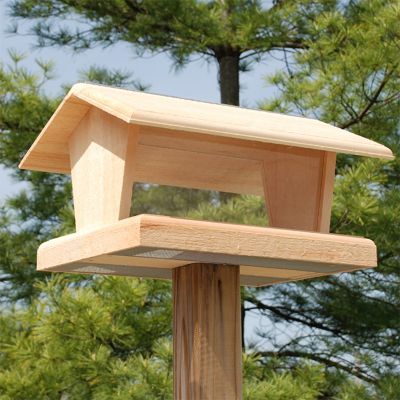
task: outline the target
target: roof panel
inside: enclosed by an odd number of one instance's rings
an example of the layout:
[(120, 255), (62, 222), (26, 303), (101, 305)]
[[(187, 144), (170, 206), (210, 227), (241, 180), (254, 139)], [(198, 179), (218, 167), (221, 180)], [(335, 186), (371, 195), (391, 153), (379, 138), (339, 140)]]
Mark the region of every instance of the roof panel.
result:
[[(68, 154), (68, 138), (90, 106), (94, 106), (123, 120), (128, 123), (192, 132), (200, 134), (233, 138), (251, 141), (277, 144), (389, 159), (393, 159), (393, 154), (387, 147), (355, 134), (314, 119), (224, 105), (208, 103), (97, 85), (80, 83), (73, 86), (20, 164), (21, 168), (44, 170), (55, 170), (52, 166), (47, 169), (42, 165), (36, 165), (35, 159), (41, 155), (45, 158), (63, 157)], [(52, 151), (52, 143), (57, 144)]]

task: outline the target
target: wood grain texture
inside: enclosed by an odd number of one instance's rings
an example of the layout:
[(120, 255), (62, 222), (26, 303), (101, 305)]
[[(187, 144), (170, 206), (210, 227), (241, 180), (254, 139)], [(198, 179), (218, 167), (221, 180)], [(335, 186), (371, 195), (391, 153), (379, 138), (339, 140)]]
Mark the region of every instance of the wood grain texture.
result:
[(284, 228), (310, 231), (329, 232), (335, 171), (336, 153), (296, 148), (288, 149), (276, 148), (265, 153), (265, 157), (263, 161), (264, 193), (270, 226)]
[(338, 235), (322, 234), (318, 233), (269, 228), (264, 228), (241, 225), (189, 220), (158, 216), (143, 216), (141, 222), (141, 230), (140, 241), (142, 246), (151, 247), (156, 243), (158, 248), (164, 248), (172, 250), (181, 250), (183, 246), (186, 251), (206, 252), (238, 256), (242, 255), (285, 260), (300, 260), (319, 263), (356, 265), (360, 263), (366, 266), (370, 266), (376, 262), (376, 249), (374, 243), (367, 239)]
[(174, 342), (174, 400), (238, 400), (242, 398), (241, 353), (241, 331), (239, 271), (238, 266), (203, 264), (192, 264), (183, 267), (179, 267), (173, 270), (174, 318), (173, 338)]
[(225, 156), (201, 153), (194, 146), (191, 151), (172, 149), (167, 147), (149, 146), (139, 145), (137, 158), (134, 169), (134, 178), (135, 182), (153, 183), (172, 186), (220, 191), (233, 193), (262, 195), (261, 163), (256, 160), (227, 157)]
[(96, 108), (92, 108), (87, 113), (69, 140), (75, 218), (77, 231), (92, 229), (115, 222), (121, 219), (129, 217), (131, 203), (133, 182), (132, 174), (133, 168), (133, 160), (136, 150), (137, 136), (130, 126)]
[(323, 161), (321, 181), (320, 185), (319, 202), (318, 222), (315, 231), (329, 233), (330, 226), (332, 205), (333, 201), (334, 185), (335, 176), (336, 160), (336, 153), (330, 152), (325, 152)]
[(80, 232), (48, 241), (40, 246), (38, 252), (37, 269), (43, 271), (60, 271), (80, 273), (91, 273), (114, 274), (132, 276), (150, 276), (155, 278), (170, 279), (172, 269), (191, 263), (210, 263), (240, 265), (241, 284), (260, 286), (315, 277), (376, 266), (376, 247), (371, 240), (349, 236), (297, 231), (273, 228), (266, 228), (211, 222), (187, 220), (161, 216), (141, 215), (122, 220), (111, 225), (87, 232)]
[(272, 143), (290, 146), (392, 159), (393, 153), (384, 146), (362, 137), (316, 120), (230, 106), (187, 100), (89, 84), (75, 84), (54, 114), (20, 164), (20, 168), (63, 173), (69, 172), (68, 157), (68, 138), (83, 117), (89, 106), (93, 106), (129, 124), (195, 133), (205, 136), (237, 139), (262, 143)]
[(21, 163), (21, 168), (49, 172), (55, 172), (69, 174), (71, 170), (68, 140), (88, 111), (92, 106), (88, 103), (79, 99), (75, 96), (69, 96), (67, 95), (57, 108), (55, 112), (34, 142)]
[(318, 219), (320, 204), (320, 196), (322, 176), (322, 172), (325, 152), (306, 149), (300, 149), (296, 148), (289, 151), (283, 151), (279, 149), (268, 153), (263, 163), (264, 181), (264, 195), (267, 206), (270, 226), (311, 231), (318, 231)]

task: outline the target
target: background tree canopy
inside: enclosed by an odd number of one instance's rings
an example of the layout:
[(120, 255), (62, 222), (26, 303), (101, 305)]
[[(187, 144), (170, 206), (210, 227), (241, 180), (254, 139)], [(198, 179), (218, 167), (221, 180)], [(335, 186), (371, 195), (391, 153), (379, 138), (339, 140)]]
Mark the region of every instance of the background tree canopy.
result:
[[(0, 356), (0, 399), (171, 399), (171, 319), (170, 286), (168, 282), (108, 277), (35, 274), (35, 250), (41, 241), (73, 231), (74, 227), (70, 182), (66, 176), (17, 170), (17, 164), (63, 96), (63, 89), (56, 98), (46, 94), (46, 84), (51, 76), (51, 65), (40, 62), (42, 74), (34, 74), (21, 67), (19, 54), (14, 53), (0, 65), (0, 161), (13, 171), (15, 179), (26, 182), (28, 188), (3, 203), (0, 216), (0, 270), (2, 306)], [(400, 4), (398, 0), (312, 1), (279, 1), (265, 2), (238, 0), (202, 1), (124, 0), (107, 1), (15, 0), (7, 4), (16, 22), (34, 21), (32, 31), (41, 46), (70, 46), (78, 52), (95, 45), (108, 46), (121, 41), (129, 42), (137, 52), (167, 52), (177, 64), (182, 66), (198, 54), (219, 65), (221, 102), (239, 104), (239, 76), (268, 53), (282, 55), (282, 70), (266, 79), (278, 89), (277, 96), (260, 105), (264, 109), (315, 117), (385, 144), (397, 155), (399, 147), (400, 95)], [(255, 343), (249, 343), (244, 353), (245, 399), (399, 399), (400, 395), (400, 279), (399, 266), (400, 164), (398, 160), (388, 163), (341, 155), (338, 160), (332, 227), (333, 232), (371, 237), (378, 245), (378, 269), (261, 289), (243, 289), (244, 312), (259, 312), (263, 317)], [(211, 192), (136, 184), (133, 213), (145, 212), (263, 225), (266, 217), (262, 199), (248, 196), (226, 196)], [(144, 89), (140, 83), (121, 73), (92, 67), (83, 78), (101, 83)]]

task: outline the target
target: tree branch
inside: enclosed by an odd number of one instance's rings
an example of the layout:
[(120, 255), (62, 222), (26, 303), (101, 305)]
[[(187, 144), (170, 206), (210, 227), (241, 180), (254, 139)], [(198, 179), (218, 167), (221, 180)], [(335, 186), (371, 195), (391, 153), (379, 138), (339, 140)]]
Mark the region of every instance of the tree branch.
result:
[(339, 362), (335, 361), (317, 354), (299, 351), (285, 350), (287, 351), (260, 351), (255, 354), (264, 357), (272, 357), (285, 358), (287, 357), (308, 359), (325, 365), (328, 367), (336, 368), (348, 373), (359, 378), (366, 382), (371, 383), (377, 383), (377, 379), (373, 377), (362, 371), (356, 367), (348, 366), (344, 365)]
[(348, 121), (338, 126), (344, 130), (345, 129), (353, 125), (362, 121), (368, 114), (370, 110), (378, 101), (380, 95), (389, 81), (394, 71), (394, 69), (387, 73), (384, 77), (372, 97), (367, 100), (369, 100), (365, 106), (364, 109), (359, 112), (356, 116), (352, 118)]
[(341, 336), (341, 330), (337, 329), (330, 328), (323, 324), (310, 318), (309, 317), (307, 321), (303, 319), (283, 312), (283, 309), (265, 304), (261, 301), (255, 298), (246, 298), (246, 302), (247, 301), (255, 305), (257, 310), (266, 310), (270, 311), (283, 319), (287, 321), (291, 321), (300, 323), (307, 326), (329, 332), (337, 336)]

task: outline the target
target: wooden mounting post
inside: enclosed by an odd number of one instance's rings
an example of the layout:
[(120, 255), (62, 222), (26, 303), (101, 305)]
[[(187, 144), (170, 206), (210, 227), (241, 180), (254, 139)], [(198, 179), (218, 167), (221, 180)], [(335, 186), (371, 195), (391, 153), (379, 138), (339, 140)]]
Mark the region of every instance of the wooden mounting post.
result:
[(242, 396), (241, 347), (240, 291), (239, 272), (239, 266), (206, 264), (192, 264), (173, 269), (174, 317), (174, 328), (173, 332), (174, 346), (174, 400), (240, 400)]

